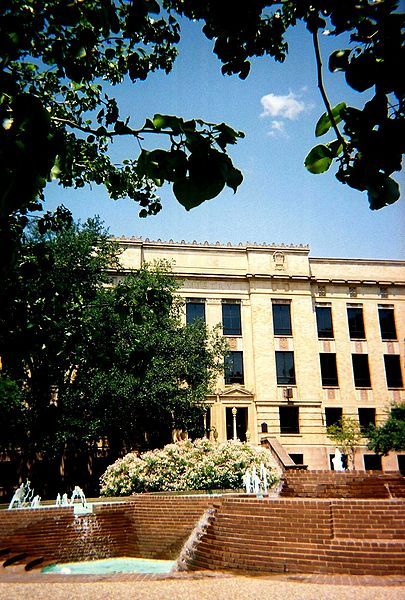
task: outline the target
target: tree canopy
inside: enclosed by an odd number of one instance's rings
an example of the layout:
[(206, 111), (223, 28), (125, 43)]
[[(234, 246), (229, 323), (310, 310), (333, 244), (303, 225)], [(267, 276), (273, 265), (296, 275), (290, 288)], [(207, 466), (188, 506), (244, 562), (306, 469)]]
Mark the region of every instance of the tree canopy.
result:
[[(222, 73), (247, 78), (251, 59), (257, 56), (269, 56), (280, 62), (284, 61), (288, 50), (285, 34), (301, 20), (312, 38), (317, 67), (318, 85), (326, 110), (316, 125), (317, 137), (333, 131), (335, 139), (311, 149), (304, 163), (311, 173), (322, 173), (336, 161), (338, 181), (367, 193), (371, 208), (377, 209), (398, 200), (400, 190), (391, 175), (400, 169), (404, 142), (404, 84), (400, 66), (403, 62), (403, 15), (399, 14), (397, 0), (350, 0), (343, 2), (312, 0), (252, 0), (244, 3), (189, 0), (71, 0), (3, 0), (0, 10), (0, 25), (3, 33), (0, 45), (0, 159), (0, 224), (8, 242), (24, 223), (26, 213), (40, 208), (46, 183), (55, 178), (64, 186), (79, 188), (93, 182), (105, 185), (112, 199), (127, 196), (140, 203), (140, 217), (156, 213), (162, 208), (155, 189), (169, 181), (178, 200), (188, 210), (218, 195), (226, 184), (236, 191), (243, 178), (227, 154), (228, 147), (244, 136), (224, 123), (216, 124), (164, 114), (148, 115), (144, 122), (133, 124), (121, 111), (110, 89), (127, 77), (137, 83), (156, 70), (171, 71), (180, 35), (179, 16), (202, 21), (204, 34), (214, 41), (214, 51), (223, 64)], [(329, 58), (329, 71), (344, 71), (347, 84), (357, 92), (374, 91), (374, 95), (361, 110), (346, 105), (344, 97), (334, 108), (330, 104), (323, 80), (320, 33), (351, 40), (349, 46), (336, 49)], [(132, 137), (139, 147), (139, 155), (116, 166), (108, 153), (112, 141), (122, 135)], [(165, 140), (164, 147), (150, 151), (142, 147), (143, 139), (152, 135)], [(19, 216), (18, 221), (8, 222), (9, 214)]]
[(405, 402), (392, 406), (387, 419), (381, 426), (368, 428), (367, 436), (369, 439), (368, 448), (378, 454), (386, 455), (391, 451), (405, 451)]
[[(110, 460), (131, 449), (154, 447), (170, 441), (172, 428), (196, 429), (204, 409), (204, 402), (216, 373), (222, 368), (225, 343), (216, 332), (209, 332), (202, 322), (186, 327), (181, 322), (182, 301), (176, 295), (179, 284), (165, 264), (142, 268), (129, 274), (120, 272), (118, 261), (119, 249), (98, 221), (93, 218), (83, 225), (71, 224), (56, 232), (39, 233), (36, 228), (26, 235), (19, 249), (18, 258), (1, 288), (2, 310), (0, 316), (0, 355), (2, 359), (2, 374), (0, 380), (0, 416), (8, 434), (1, 439), (2, 451), (19, 450), (21, 476), (28, 475), (41, 479), (38, 469), (48, 466), (55, 486), (61, 472), (65, 482), (85, 483), (83, 463), (91, 466), (97, 456), (102, 441)], [(109, 272), (123, 279), (112, 287)]]

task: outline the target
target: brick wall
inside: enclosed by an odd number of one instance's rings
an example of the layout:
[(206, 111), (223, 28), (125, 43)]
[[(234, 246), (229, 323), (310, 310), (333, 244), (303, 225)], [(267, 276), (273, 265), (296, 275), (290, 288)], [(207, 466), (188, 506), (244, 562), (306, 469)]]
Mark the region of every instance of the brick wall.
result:
[(290, 470), (283, 474), (283, 485), (280, 496), (287, 497), (330, 498), (373, 498), (377, 499), (392, 498), (405, 498), (405, 479), (397, 472), (380, 472), (346, 471), (342, 472), (330, 471), (312, 471)]

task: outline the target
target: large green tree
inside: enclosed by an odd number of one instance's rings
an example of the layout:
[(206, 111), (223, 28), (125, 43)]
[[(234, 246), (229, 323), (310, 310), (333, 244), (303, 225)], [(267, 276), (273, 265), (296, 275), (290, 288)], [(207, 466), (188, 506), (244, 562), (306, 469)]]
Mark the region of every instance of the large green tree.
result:
[[(111, 459), (122, 451), (167, 442), (173, 427), (193, 429), (202, 413), (204, 401), (214, 375), (223, 362), (224, 344), (218, 335), (208, 333), (203, 323), (185, 328), (180, 319), (181, 303), (176, 294), (178, 283), (166, 267), (144, 268), (131, 274), (115, 287), (111, 286), (108, 271), (119, 272), (117, 245), (111, 241), (98, 220), (90, 220), (82, 226), (71, 224), (56, 232), (41, 234), (35, 229), (23, 240), (15, 263), (1, 289), (2, 309), (0, 316), (0, 355), (2, 359), (2, 376), (0, 380), (0, 413), (6, 418), (7, 436), (2, 436), (2, 447), (8, 452), (19, 449), (20, 476), (28, 475), (35, 480), (38, 492), (44, 480), (64, 481), (64, 485), (86, 482), (86, 468), (91, 475), (100, 440), (104, 439)], [(42, 487), (42, 493), (51, 493), (51, 487)]]
[(378, 427), (370, 427), (366, 435), (369, 439), (368, 448), (378, 454), (386, 455), (391, 451), (405, 451), (405, 403), (399, 403), (391, 407), (387, 420), (383, 424)]
[[(112, 198), (128, 196), (141, 204), (140, 216), (154, 214), (162, 208), (154, 190), (165, 182), (171, 183), (177, 199), (188, 209), (218, 195), (226, 184), (236, 191), (243, 178), (226, 153), (229, 144), (233, 144), (243, 135), (224, 124), (211, 124), (198, 119), (184, 120), (180, 117), (158, 114), (132, 124), (121, 111), (110, 89), (126, 77), (135, 82), (144, 80), (152, 71), (171, 71), (180, 35), (179, 16), (202, 21), (204, 34), (214, 41), (214, 51), (223, 63), (222, 73), (248, 77), (251, 58), (266, 55), (283, 62), (288, 49), (285, 34), (299, 22), (304, 22), (312, 39), (317, 67), (318, 85), (327, 110), (316, 126), (316, 136), (332, 131), (336, 139), (315, 146), (306, 159), (306, 168), (315, 173), (326, 171), (334, 160), (338, 165), (337, 176), (340, 181), (368, 193), (371, 208), (375, 209), (396, 201), (399, 196), (398, 185), (390, 176), (400, 169), (404, 140), (404, 86), (401, 67), (403, 60), (403, 16), (397, 12), (397, 0), (348, 0), (342, 3), (331, 0), (250, 0), (241, 4), (230, 1), (165, 0), (3, 0), (0, 9), (0, 121), (0, 225), (9, 241), (19, 228), (26, 212), (40, 207), (40, 199), (48, 179), (56, 178), (62, 185), (79, 188), (93, 182), (105, 185)], [(374, 91), (374, 95), (360, 110), (346, 105), (344, 95), (336, 107), (330, 105), (323, 81), (320, 32), (344, 40), (328, 59), (331, 72), (343, 71), (348, 85), (357, 92)], [(139, 147), (139, 154), (116, 166), (109, 156), (109, 146), (114, 139), (123, 135), (132, 137)], [(152, 135), (165, 139), (164, 147), (149, 151), (142, 147), (144, 138)], [(9, 223), (9, 214), (21, 216), (19, 220)]]

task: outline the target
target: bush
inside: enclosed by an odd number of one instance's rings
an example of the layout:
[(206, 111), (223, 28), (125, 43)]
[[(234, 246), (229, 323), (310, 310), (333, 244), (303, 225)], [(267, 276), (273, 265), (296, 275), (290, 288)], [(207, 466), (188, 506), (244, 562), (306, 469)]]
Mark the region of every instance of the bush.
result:
[(234, 489), (243, 488), (242, 478), (247, 468), (262, 463), (270, 470), (269, 486), (278, 481), (277, 468), (268, 450), (253, 447), (244, 443), (231, 441), (219, 445), (206, 439), (200, 439), (193, 442), (187, 441), (167, 445), (163, 448), (147, 452), (139, 456), (135, 453), (130, 453), (109, 466), (101, 478), (101, 495), (117, 496), (143, 492)]

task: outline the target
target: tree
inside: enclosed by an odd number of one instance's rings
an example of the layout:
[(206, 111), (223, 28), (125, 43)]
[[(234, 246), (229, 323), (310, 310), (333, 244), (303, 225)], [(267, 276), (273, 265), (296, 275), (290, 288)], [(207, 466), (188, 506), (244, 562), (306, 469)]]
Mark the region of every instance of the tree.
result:
[(20, 448), (19, 472), (22, 478), (28, 475), (46, 495), (56, 493), (58, 484), (87, 483), (87, 491), (97, 476), (93, 466), (101, 439), (106, 440), (110, 459), (137, 446), (148, 447), (168, 441), (173, 426), (193, 429), (204, 409), (203, 404), (214, 375), (223, 365), (224, 341), (215, 333), (209, 333), (202, 323), (185, 328), (180, 321), (181, 302), (176, 295), (178, 284), (167, 267), (141, 268), (113, 288), (107, 271), (118, 270), (118, 248), (97, 220), (90, 220), (82, 226), (71, 224), (58, 232), (41, 234), (35, 229), (27, 235), (20, 247), (18, 259), (3, 286), (3, 309), (0, 318), (0, 353), (3, 369), (0, 384), (0, 412), (6, 416), (6, 423), (17, 422), (11, 442), (14, 449)]
[(226, 350), (226, 344), (217, 331), (209, 332), (202, 321), (185, 327), (181, 323), (182, 302), (175, 294), (179, 286), (165, 264), (159, 264), (137, 271), (113, 288), (101, 290), (97, 300), (87, 314), (84, 336), (92, 341), (87, 344), (74, 380), (62, 399), (65, 406), (65, 424), (63, 428), (65, 440), (74, 444), (77, 437), (95, 444), (102, 438), (107, 438), (111, 456), (118, 456), (126, 449), (156, 447), (171, 440), (173, 428), (194, 431), (205, 410), (205, 399), (211, 388), (216, 374), (223, 368), (223, 356)]
[[(188, 210), (217, 195), (226, 184), (235, 191), (243, 179), (226, 152), (243, 134), (224, 124), (207, 123), (199, 119), (186, 120), (176, 116), (157, 114), (134, 126), (122, 115), (116, 100), (102, 85), (115, 85), (128, 76), (134, 82), (142, 81), (154, 70), (171, 70), (180, 34), (178, 15), (203, 22), (203, 31), (208, 38), (215, 40), (214, 51), (223, 63), (222, 73), (248, 77), (251, 57), (267, 55), (282, 63), (287, 53), (286, 32), (300, 21), (304, 22), (313, 41), (317, 65), (318, 84), (326, 110), (315, 128), (318, 136), (333, 130), (337, 139), (314, 148), (306, 158), (306, 166), (313, 173), (324, 172), (334, 161), (338, 163), (337, 179), (368, 194), (371, 208), (376, 209), (396, 201), (399, 196), (398, 184), (389, 176), (400, 168), (403, 148), (403, 81), (399, 65), (403, 56), (402, 34), (403, 16), (397, 12), (396, 0), (303, 1), (285, 0), (257, 0), (237, 4), (231, 1), (163, 0), (161, 5), (155, 0), (73, 0), (67, 3), (56, 0), (3, 0), (0, 12), (0, 23), (3, 34), (0, 46), (0, 115), (3, 126), (0, 130), (1, 162), (0, 226), (5, 240), (4, 252), (21, 232), (28, 211), (40, 209), (44, 189), (49, 179), (57, 179), (62, 185), (79, 188), (91, 182), (105, 185), (112, 198), (128, 196), (141, 204), (141, 217), (158, 212), (162, 206), (154, 191), (165, 182), (171, 183), (177, 198)], [(375, 89), (375, 96), (360, 110), (345, 105), (344, 100), (331, 108), (323, 82), (319, 32), (332, 36), (349, 35), (353, 47), (336, 50), (328, 59), (331, 72), (343, 71), (349, 86), (359, 92)], [(140, 147), (139, 156), (116, 166), (108, 154), (111, 141), (123, 135), (132, 137)], [(167, 139), (168, 147), (150, 151), (142, 147), (143, 138), (153, 135)]]
[(105, 271), (108, 266), (117, 266), (117, 246), (110, 242), (103, 228), (97, 220), (90, 220), (82, 226), (71, 224), (58, 233), (41, 234), (35, 229), (26, 233), (18, 250), (17, 260), (2, 282), (0, 297), (2, 309), (0, 316), (0, 354), (2, 362), (2, 374), (17, 384), (25, 407), (25, 428), (18, 444), (21, 448), (21, 462), (19, 466), (22, 476), (34, 468), (38, 452), (53, 458), (59, 452), (55, 444), (55, 430), (58, 424), (57, 403), (57, 393), (68, 385), (77, 361), (77, 348), (82, 347), (82, 321), (85, 308), (95, 300), (101, 283), (109, 281)]
[(343, 454), (348, 456), (349, 469), (354, 469), (354, 459), (356, 447), (361, 443), (363, 436), (358, 421), (349, 417), (342, 417), (338, 423), (330, 426), (327, 429), (327, 435)]
[(405, 403), (400, 403), (391, 407), (387, 420), (380, 427), (371, 426), (366, 434), (369, 439), (368, 449), (372, 450), (377, 454), (386, 455), (391, 451), (405, 451)]

